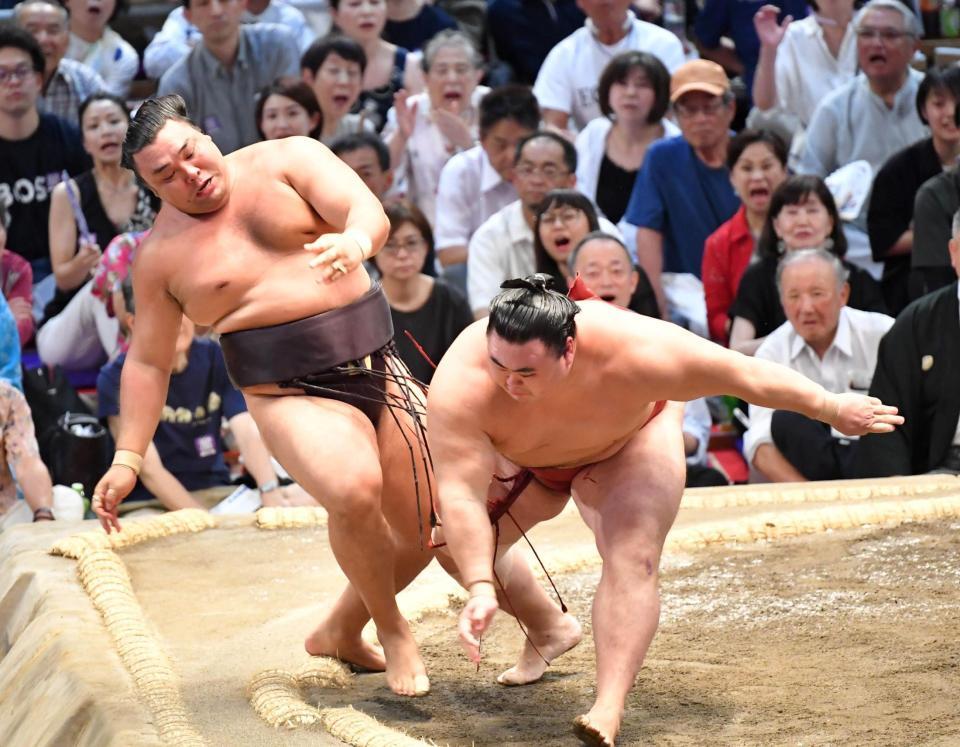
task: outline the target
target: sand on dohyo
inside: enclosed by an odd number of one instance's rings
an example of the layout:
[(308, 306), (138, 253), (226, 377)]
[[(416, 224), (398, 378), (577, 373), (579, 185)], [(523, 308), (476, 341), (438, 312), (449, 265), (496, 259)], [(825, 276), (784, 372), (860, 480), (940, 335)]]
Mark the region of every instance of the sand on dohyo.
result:
[[(588, 634), (583, 643), (552, 666), (541, 684), (510, 690), (494, 684), (494, 675), (510, 665), (523, 640), (514, 621), (502, 614), (484, 641), (485, 658), (479, 674), (463, 657), (456, 640), (455, 617), (462, 594), (434, 565), (401, 598), (401, 608), (412, 617), (432, 680), (432, 695), (407, 701), (390, 695), (382, 675), (354, 676), (304, 653), (301, 641), (345, 582), (329, 551), (321, 512), (262, 515), (260, 528), (253, 517), (211, 520), (205, 515), (166, 516), (141, 530), (144, 539), (117, 547), (98, 538), (92, 522), (16, 528), (0, 538), (0, 745), (339, 744), (338, 738), (357, 744), (404, 744), (422, 738), (443, 744), (574, 744), (569, 720), (590, 706), (595, 680), (588, 607), (600, 572), (591, 537), (574, 511), (567, 511), (531, 536)], [(662, 618), (659, 632), (628, 702), (621, 744), (960, 744), (957, 704), (960, 665), (960, 480), (940, 476), (897, 480), (689, 491), (668, 542), (662, 576)]]

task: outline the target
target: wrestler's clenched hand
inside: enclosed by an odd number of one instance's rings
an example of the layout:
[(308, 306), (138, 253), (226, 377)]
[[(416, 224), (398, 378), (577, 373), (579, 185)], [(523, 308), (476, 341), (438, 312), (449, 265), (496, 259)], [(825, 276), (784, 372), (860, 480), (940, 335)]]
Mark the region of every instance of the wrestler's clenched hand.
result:
[(461, 613), (458, 628), (461, 642), (466, 650), (469, 659), (474, 663), (478, 664), (480, 660), (480, 638), (492, 622), (494, 616), (498, 609), (497, 597), (483, 594), (471, 597)]
[(115, 465), (108, 470), (95, 487), (91, 502), (91, 508), (99, 519), (104, 530), (109, 534), (112, 530), (121, 531), (117, 510), (120, 503), (135, 487), (137, 479), (137, 474), (127, 466)]
[(358, 267), (364, 260), (364, 251), (357, 238), (349, 234), (337, 233), (329, 233), (321, 236), (315, 241), (304, 245), (304, 249), (317, 255), (309, 263), (310, 268), (318, 268), (323, 282), (333, 282), (346, 275)]
[(891, 433), (897, 425), (903, 424), (904, 418), (899, 415), (897, 407), (884, 405), (878, 398), (854, 393), (834, 394), (830, 393), (827, 397), (821, 410), (821, 419), (845, 435), (858, 436), (870, 433)]

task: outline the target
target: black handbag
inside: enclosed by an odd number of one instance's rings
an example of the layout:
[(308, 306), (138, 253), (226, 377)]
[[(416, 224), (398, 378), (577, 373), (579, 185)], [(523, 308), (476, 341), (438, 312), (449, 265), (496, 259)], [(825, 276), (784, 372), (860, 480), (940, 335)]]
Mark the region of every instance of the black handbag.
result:
[(47, 464), (54, 482), (65, 485), (83, 484), (84, 496), (91, 497), (95, 486), (109, 467), (112, 450), (109, 432), (92, 414), (67, 412), (60, 417), (53, 433), (49, 438), (51, 453), (50, 460)]

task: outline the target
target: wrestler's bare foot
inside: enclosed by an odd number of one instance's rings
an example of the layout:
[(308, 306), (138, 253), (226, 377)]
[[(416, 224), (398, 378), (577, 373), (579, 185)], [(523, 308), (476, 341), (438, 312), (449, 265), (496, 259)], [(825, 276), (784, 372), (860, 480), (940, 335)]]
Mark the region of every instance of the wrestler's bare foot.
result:
[(574, 721), (574, 733), (585, 744), (598, 747), (613, 747), (619, 728), (622, 715), (621, 711), (605, 712), (595, 706), (586, 714), (578, 716)]
[(345, 663), (356, 672), (382, 672), (386, 670), (386, 661), (382, 649), (358, 636), (353, 637), (333, 634), (326, 624), (320, 624), (306, 639), (304, 644), (307, 653), (313, 656), (328, 656), (339, 660)]
[(557, 625), (544, 631), (528, 631), (536, 650), (529, 639), (525, 642), (518, 664), (498, 675), (497, 683), (507, 686), (516, 686), (534, 683), (542, 677), (547, 667), (547, 662), (551, 662), (577, 645), (582, 637), (582, 629), (576, 618), (569, 614), (563, 614)]
[(378, 629), (378, 637), (383, 647), (386, 660), (386, 682), (395, 694), (411, 697), (419, 697), (429, 694), (430, 685), (425, 668), (412, 635), (407, 629), (388, 634)]

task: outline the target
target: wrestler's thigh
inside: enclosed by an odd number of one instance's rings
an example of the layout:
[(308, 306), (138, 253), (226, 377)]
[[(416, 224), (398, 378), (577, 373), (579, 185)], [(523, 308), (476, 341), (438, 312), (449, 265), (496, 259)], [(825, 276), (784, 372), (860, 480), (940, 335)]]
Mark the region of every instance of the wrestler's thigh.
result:
[[(383, 478), (382, 509), (385, 517), (400, 539), (407, 543), (419, 543), (422, 527), (424, 543), (429, 536), (430, 496), (436, 486), (425, 444), (425, 398), (420, 388), (412, 385), (410, 394), (419, 413), (423, 431), (418, 428), (413, 415), (396, 408), (383, 407), (377, 432), (380, 461)], [(395, 382), (388, 382), (387, 395), (402, 395), (399, 385)]]
[(330, 512), (343, 507), (345, 501), (379, 500), (382, 481), (376, 436), (373, 426), (359, 410), (340, 402), (301, 395), (275, 396), (244, 393), (247, 405), (270, 452), (299, 484)]
[[(505, 515), (499, 520), (500, 538), (500, 547), (506, 549), (521, 537), (521, 529), (525, 532), (540, 523), (555, 517), (560, 513), (570, 500), (570, 495), (548, 489), (534, 479), (513, 504), (509, 511), (509, 516)], [(496, 474), (502, 477), (516, 475), (522, 469), (501, 455), (497, 456)], [(499, 481), (494, 478), (489, 485), (488, 500), (505, 495), (511, 484)]]
[(572, 486), (574, 499), (585, 521), (595, 533), (598, 548), (603, 556), (610, 542), (622, 536), (661, 548), (678, 510), (683, 491), (686, 469), (682, 433), (683, 403), (670, 402), (663, 411), (629, 440), (622, 449), (611, 457), (581, 472), (575, 479)]

